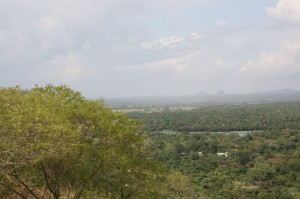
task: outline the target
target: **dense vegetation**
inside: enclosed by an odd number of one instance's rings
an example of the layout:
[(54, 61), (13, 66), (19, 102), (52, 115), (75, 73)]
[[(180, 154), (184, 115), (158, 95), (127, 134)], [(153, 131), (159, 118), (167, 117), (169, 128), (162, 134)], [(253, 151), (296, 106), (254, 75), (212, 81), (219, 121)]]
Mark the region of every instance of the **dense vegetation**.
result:
[[(162, 133), (154, 133), (150, 135), (151, 141), (149, 146), (156, 160), (160, 161), (166, 164), (170, 170), (175, 170), (183, 173), (205, 193), (213, 198), (226, 198), (230, 199), (234, 198), (238, 199), (243, 198), (279, 198), (283, 199), (300, 197), (300, 131), (294, 130), (281, 130), (279, 131), (267, 131), (252, 133), (245, 136), (240, 136), (236, 134), (203, 133), (199, 134), (183, 133), (170, 134)], [(217, 156), (217, 152), (228, 152), (228, 157), (222, 156)]]
[[(293, 198), (300, 198), (300, 102), (293, 102), (289, 103), (282, 103), (243, 105), (208, 106), (190, 110), (173, 111), (167, 110), (160, 112), (147, 113), (139, 112), (127, 113), (132, 117), (144, 120), (145, 132), (149, 139), (149, 147), (155, 159), (165, 164), (172, 171), (179, 171), (186, 175), (203, 193), (212, 198), (248, 198), (278, 198), (282, 199)], [(246, 130), (251, 132), (242, 136), (236, 133), (213, 133), (209, 131), (240, 131)], [(228, 157), (216, 155), (219, 152), (228, 152)]]
[(200, 194), (188, 180), (178, 172), (168, 173), (161, 164), (149, 158), (149, 154), (145, 146), (144, 138), (140, 133), (140, 122), (129, 118), (123, 114), (114, 112), (104, 105), (102, 101), (90, 101), (83, 98), (81, 94), (63, 86), (55, 87), (50, 85), (45, 87), (36, 87), (30, 90), (23, 90), (17, 87), (0, 89), (0, 198), (7, 198), (37, 199), (46, 198), (71, 198), (75, 199), (84, 198), (180, 198), (184, 196), (191, 198), (203, 198)]
[(280, 129), (284, 129), (288, 128), (293, 129), (300, 129), (300, 102), (287, 102), (283, 103), (257, 104), (226, 105), (204, 106), (190, 110), (183, 110), (171, 111), (167, 109), (161, 112), (146, 113), (140, 112), (132, 112), (127, 114), (130, 116), (142, 120), (145, 124), (145, 128), (148, 132), (159, 131), (165, 129), (182, 132), (209, 131), (228, 131), (251, 130)]
[[(64, 86), (55, 87), (50, 85), (45, 87), (36, 87), (30, 90), (23, 90), (17, 87), (0, 89), (0, 198), (44, 199), (79, 198), (95, 199), (108, 198), (132, 199), (141, 198), (157, 199), (235, 198), (240, 199), (268, 198), (291, 199), (300, 197), (300, 102), (247, 105), (206, 106), (191, 110), (166, 110), (161, 112), (145, 113), (140, 112), (128, 113), (130, 117), (118, 112), (114, 112), (101, 101), (86, 100), (81, 94)], [(245, 130), (253, 131), (242, 136), (235, 133), (213, 133), (209, 131)], [(218, 156), (219, 152), (228, 152), (228, 158), (224, 155)], [(135, 119), (144, 121), (144, 129), (141, 122)]]

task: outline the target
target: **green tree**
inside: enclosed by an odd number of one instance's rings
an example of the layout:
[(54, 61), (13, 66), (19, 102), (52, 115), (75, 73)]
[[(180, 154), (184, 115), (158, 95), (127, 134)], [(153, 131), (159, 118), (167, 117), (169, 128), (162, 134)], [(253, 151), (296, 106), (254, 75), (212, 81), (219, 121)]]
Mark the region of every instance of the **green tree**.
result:
[(155, 162), (147, 158), (143, 137), (139, 134), (140, 128), (140, 123), (120, 113), (116, 113), (104, 105), (103, 101), (92, 101), (84, 99), (79, 92), (76, 92), (65, 86), (56, 87), (49, 85), (45, 87), (38, 87), (25, 91), (17, 87), (0, 89), (0, 191), (0, 195), (9, 197), (16, 196), (23, 198), (53, 198), (58, 199), (62, 197), (71, 198), (149, 198), (149, 194), (158, 196), (159, 182), (163, 180), (162, 168)]
[(167, 178), (167, 183), (164, 185), (162, 198), (167, 199), (171, 198), (174, 199), (202, 199), (207, 198), (198, 190), (196, 186), (190, 183), (188, 178), (180, 173), (179, 172), (175, 172), (173, 173), (168, 175)]
[(276, 174), (276, 170), (274, 166), (270, 164), (266, 163), (256, 163), (254, 167), (248, 170), (248, 174), (250, 182), (254, 184), (258, 185), (263, 188), (269, 188), (275, 185), (275, 182), (274, 182)]

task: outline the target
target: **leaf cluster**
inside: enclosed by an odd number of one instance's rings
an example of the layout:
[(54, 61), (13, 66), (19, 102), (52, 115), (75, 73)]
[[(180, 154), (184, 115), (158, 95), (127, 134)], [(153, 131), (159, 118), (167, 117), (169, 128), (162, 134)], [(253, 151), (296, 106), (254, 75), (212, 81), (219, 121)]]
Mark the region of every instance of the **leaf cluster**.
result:
[(140, 135), (141, 123), (129, 118), (123, 114), (114, 112), (109, 108), (105, 106), (103, 100), (95, 101), (87, 100), (79, 93), (66, 86), (55, 86), (49, 85), (45, 87), (37, 86), (30, 90), (23, 90), (18, 87), (0, 89), (0, 196), (9, 198), (13, 197), (20, 198), (132, 198), (150, 198), (151, 195), (161, 199), (160, 183), (165, 179), (164, 169), (155, 161), (148, 159), (143, 137)]

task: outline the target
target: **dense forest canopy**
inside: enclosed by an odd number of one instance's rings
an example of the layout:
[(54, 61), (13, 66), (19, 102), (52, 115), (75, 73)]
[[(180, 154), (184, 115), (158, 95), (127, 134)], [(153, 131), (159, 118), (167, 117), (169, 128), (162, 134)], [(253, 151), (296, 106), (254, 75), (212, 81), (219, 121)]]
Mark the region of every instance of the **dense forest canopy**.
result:
[(224, 105), (203, 106), (190, 110), (178, 110), (172, 111), (168, 109), (160, 112), (145, 113), (143, 112), (132, 112), (126, 113), (130, 116), (141, 120), (144, 122), (146, 131), (160, 131), (165, 129), (182, 132), (209, 131), (237, 131), (254, 130), (277, 129), (283, 129), (287, 128), (294, 129), (300, 129), (300, 101), (296, 102), (283, 102), (279, 103), (257, 104)]
[(259, 198), (263, 199), (268, 198), (284, 199), (293, 198), (300, 198), (300, 102), (282, 102), (280, 103), (205, 106), (189, 110), (176, 110), (168, 109), (156, 112), (132, 112), (126, 113), (131, 117), (141, 119), (144, 123), (144, 132), (149, 138), (150, 142), (149, 147), (155, 160), (165, 163), (170, 170), (183, 172), (203, 193), (212, 198), (241, 198), (250, 199)]
[[(155, 159), (162, 162), (167, 165), (170, 170), (175, 171), (180, 171), (189, 177), (190, 181), (197, 185), (202, 192), (213, 198), (226, 198), (230, 199), (251, 198), (277, 198), (275, 199), (299, 198), (300, 194), (300, 130), (270, 130), (259, 132), (250, 133), (244, 136), (240, 136), (236, 134), (204, 133), (197, 134), (191, 133), (176, 133), (169, 134), (160, 132), (149, 134), (151, 141), (150, 148)], [(217, 156), (219, 152), (223, 153), (228, 152), (227, 155)]]

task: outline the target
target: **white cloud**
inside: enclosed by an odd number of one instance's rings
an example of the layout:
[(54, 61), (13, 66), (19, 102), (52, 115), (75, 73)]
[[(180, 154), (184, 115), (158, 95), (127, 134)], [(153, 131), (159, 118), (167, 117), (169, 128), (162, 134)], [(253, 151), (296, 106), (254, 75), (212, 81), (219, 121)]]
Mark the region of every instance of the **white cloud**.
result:
[(154, 44), (150, 42), (143, 42), (141, 45), (141, 47), (145, 49), (149, 49), (153, 48)]
[(164, 37), (158, 39), (158, 40), (151, 42), (143, 42), (141, 45), (142, 48), (147, 49), (157, 48), (159, 49), (170, 48), (174, 48), (178, 46), (184, 42), (184, 38), (183, 38), (179, 36), (174, 35), (170, 36)]
[(196, 40), (201, 38), (203, 36), (198, 33), (194, 32), (192, 34), (191, 32), (189, 36), (191, 37), (191, 38)]
[[(16, 25), (22, 26), (19, 22), (25, 21), (27, 26), (28, 25), (43, 16), (51, 16), (55, 20), (62, 24), (67, 24), (71, 26), (76, 26), (81, 25), (85, 23), (91, 23), (105, 15), (109, 10), (113, 4), (113, 0), (83, 0), (46, 0), (42, 1), (30, 0), (22, 1), (24, 0), (11, 0), (9, 1), (1, 1), (0, 6), (1, 11), (0, 16), (7, 21), (14, 22), (15, 26)], [(14, 14), (8, 14), (10, 13), (16, 13)]]
[(170, 48), (175, 48), (179, 46), (182, 46), (199, 39), (203, 36), (198, 33), (194, 32), (193, 32), (188, 35), (189, 36), (183, 37), (175, 35), (167, 36), (168, 37), (163, 37), (151, 42), (142, 42), (140, 46), (145, 49), (150, 49), (155, 48), (159, 49)]
[[(78, 0), (50, 0), (40, 1), (30, 0), (26, 1), (18, 0), (10, 0), (8, 1), (1, 1), (0, 6), (0, 31), (6, 31), (20, 35), (22, 35), (27, 41), (33, 43), (30, 45), (36, 49), (36, 46), (50, 48), (56, 45), (65, 46), (74, 39), (78, 30), (82, 30), (87, 27), (99, 23), (110, 10), (114, 0), (84, 0), (86, 1)], [(13, 45), (14, 41), (12, 41), (11, 46)]]
[(38, 68), (34, 76), (34, 79), (38, 80), (49, 79), (60, 81), (75, 81), (88, 77), (92, 76), (97, 74), (97, 73), (86, 66), (83, 59), (73, 53), (68, 53), (67, 55), (63, 56), (54, 57), (53, 59), (46, 61), (43, 65)]
[[(19, 61), (23, 62), (24, 60), (29, 58), (33, 56), (32, 55), (30, 49), (32, 46), (32, 42), (29, 38), (28, 40), (25, 35), (21, 32), (20, 32), (13, 30), (0, 31), (0, 58), (2, 59), (11, 60), (12, 63), (16, 63)], [(18, 57), (18, 59), (14, 58)]]
[(225, 61), (220, 58), (218, 58), (214, 60), (214, 64), (217, 65), (221, 65), (219, 66), (224, 65), (225, 65)]
[(66, 28), (56, 20), (53, 18), (49, 16), (42, 17), (41, 16), (36, 26), (36, 30), (41, 43), (41, 46), (45, 48), (50, 48), (56, 45), (61, 45), (65, 46), (69, 43), (71, 42), (74, 37), (71, 33), (64, 29)]
[(291, 75), (300, 72), (300, 61), (298, 57), (300, 53), (300, 40), (293, 41), (289, 41), (285, 42), (281, 45), (280, 49), (276, 51), (272, 51), (262, 52), (258, 60), (253, 60), (249, 61), (241, 68), (240, 72), (248, 72), (256, 74), (267, 75), (273, 75), (278, 76)]
[(159, 49), (168, 48), (173, 48), (181, 44), (184, 40), (185, 39), (179, 36), (173, 35), (174, 36), (164, 37), (159, 39), (158, 44), (159, 45)]
[(140, 73), (141, 74), (162, 74), (159, 76), (168, 76), (172, 74), (182, 80), (187, 81), (191, 81), (196, 80), (199, 78), (206, 78), (209, 76), (218, 76), (220, 77), (226, 75), (232, 71), (236, 70), (236, 65), (232, 62), (227, 62), (220, 58), (210, 59), (212, 58), (205, 57), (205, 52), (199, 51), (195, 51), (187, 54), (175, 56), (171, 58), (167, 58), (162, 60), (139, 64), (118, 66), (118, 68), (122, 70), (128, 70)]
[(118, 68), (132, 70), (137, 71), (141, 71), (145, 72), (148, 71), (164, 71), (166, 70), (172, 72), (177, 72), (179, 73), (184, 71), (188, 69), (190, 65), (191, 60), (194, 55), (195, 54), (186, 54), (188, 55), (183, 55), (171, 58), (158, 61), (152, 61), (154, 62), (140, 64), (130, 65), (121, 66)]
[(298, 0), (279, 0), (275, 7), (267, 7), (266, 11), (268, 15), (279, 19), (280, 20), (287, 21), (291, 22), (296, 23), (300, 22), (300, 1)]

